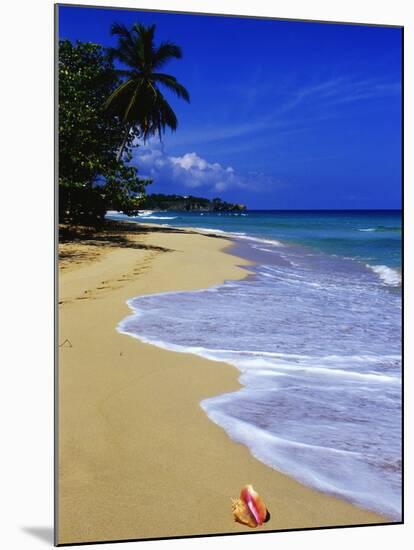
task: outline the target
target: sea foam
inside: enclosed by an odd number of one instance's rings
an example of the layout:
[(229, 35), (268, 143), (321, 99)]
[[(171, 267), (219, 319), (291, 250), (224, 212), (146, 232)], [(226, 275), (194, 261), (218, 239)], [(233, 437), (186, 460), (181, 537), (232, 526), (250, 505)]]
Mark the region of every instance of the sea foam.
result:
[(401, 285), (401, 273), (397, 270), (389, 267), (385, 265), (372, 265), (366, 264), (366, 266), (379, 276), (380, 280), (387, 286), (397, 287)]
[(240, 390), (203, 400), (201, 406), (211, 420), (221, 426), (232, 439), (247, 446), (252, 454), (268, 466), (292, 476), (303, 483), (398, 520), (401, 516), (401, 358), (400, 295), (372, 283), (373, 273), (362, 264), (351, 260), (315, 253), (272, 240), (263, 246), (254, 239), (242, 239), (238, 241), (248, 247), (248, 255), (261, 254), (255, 276), (243, 281), (226, 282), (208, 289), (188, 292), (171, 292), (134, 298), (128, 302), (133, 313), (119, 324), (118, 330), (151, 344), (177, 352), (191, 353), (215, 361), (231, 364), (239, 370)]

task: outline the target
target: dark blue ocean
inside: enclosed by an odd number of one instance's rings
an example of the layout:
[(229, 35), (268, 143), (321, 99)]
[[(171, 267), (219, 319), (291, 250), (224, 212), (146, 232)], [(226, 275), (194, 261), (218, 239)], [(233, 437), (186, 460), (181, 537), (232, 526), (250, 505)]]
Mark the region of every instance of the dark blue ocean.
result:
[[(271, 467), (288, 474), (306, 484), (397, 520), (401, 518), (401, 211), (250, 211), (242, 214), (156, 213), (137, 217), (136, 221), (202, 229), (230, 235), (234, 241), (232, 253), (255, 261), (246, 280), (232, 281), (201, 291), (168, 293), (132, 298), (129, 303), (133, 313), (119, 324), (120, 331), (162, 347), (227, 362), (239, 369), (242, 390), (205, 399), (201, 404), (209, 418), (223, 428), (232, 439), (247, 446), (255, 457)], [(110, 219), (126, 219), (111, 212)]]

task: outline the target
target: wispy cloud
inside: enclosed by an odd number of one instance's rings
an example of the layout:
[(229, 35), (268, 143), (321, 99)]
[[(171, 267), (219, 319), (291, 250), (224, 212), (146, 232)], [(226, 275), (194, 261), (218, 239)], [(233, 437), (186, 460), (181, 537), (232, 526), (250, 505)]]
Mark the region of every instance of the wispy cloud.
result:
[(312, 101), (325, 99), (334, 96), (339, 92), (344, 80), (343, 77), (339, 77), (303, 86), (296, 90), (289, 93), (290, 98), (281, 105), (274, 115), (279, 116), (288, 112), (292, 111), (301, 104), (306, 102), (308, 100)]
[(330, 105), (337, 105), (351, 103), (371, 99), (375, 99), (399, 95), (401, 94), (401, 83), (397, 82), (386, 82), (370, 79), (365, 80), (344, 82), (337, 94), (335, 94), (330, 103)]
[[(187, 147), (197, 145), (230, 141), (234, 142), (246, 137), (273, 132), (272, 140), (285, 135), (303, 131), (304, 128), (310, 128), (328, 119), (347, 114), (338, 107), (361, 101), (398, 95), (401, 91), (401, 83), (375, 79), (367, 79), (349, 75), (321, 79), (299, 86), (291, 82), (278, 89), (276, 85), (272, 88), (266, 85), (266, 97), (254, 91), (254, 86), (247, 85), (240, 92), (240, 97), (246, 100), (247, 88), (250, 108), (246, 110), (246, 103), (242, 102), (244, 107), (231, 121), (223, 120), (205, 125), (199, 125), (195, 128), (184, 128), (176, 135), (166, 141), (178, 147)], [(257, 109), (254, 99), (260, 97), (260, 103), (270, 105), (265, 113), (261, 108), (258, 115), (254, 113)], [(237, 103), (237, 89), (234, 89), (235, 103)]]
[(282, 104), (275, 114), (280, 115), (295, 111), (300, 105), (304, 105), (318, 107), (322, 106), (326, 109), (331, 106), (360, 101), (368, 99), (381, 98), (399, 94), (401, 91), (401, 84), (398, 82), (391, 82), (375, 79), (363, 79), (353, 76), (341, 76), (324, 80), (304, 86), (291, 93), (291, 98)]
[(258, 119), (253, 122), (245, 122), (225, 124), (222, 123), (213, 125), (199, 127), (198, 129), (181, 130), (179, 134), (175, 135), (171, 140), (174, 144), (179, 146), (203, 143), (208, 143), (238, 138), (260, 131), (268, 127), (268, 119)]

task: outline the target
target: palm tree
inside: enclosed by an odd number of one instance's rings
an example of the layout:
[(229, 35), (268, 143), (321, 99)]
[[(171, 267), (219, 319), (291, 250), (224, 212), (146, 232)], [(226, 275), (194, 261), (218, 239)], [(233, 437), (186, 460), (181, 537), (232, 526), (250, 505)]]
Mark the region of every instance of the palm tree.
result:
[(136, 22), (129, 31), (125, 25), (116, 23), (111, 26), (111, 33), (119, 38), (117, 48), (111, 48), (109, 52), (112, 59), (118, 59), (129, 70), (116, 70), (117, 74), (126, 79), (115, 89), (108, 99), (105, 106), (110, 113), (119, 117), (125, 126), (124, 138), (117, 155), (119, 161), (133, 129), (145, 142), (149, 136), (157, 134), (161, 140), (167, 126), (174, 132), (178, 124), (177, 117), (161, 91), (159, 85), (174, 93), (177, 97), (189, 102), (190, 98), (188, 91), (174, 76), (159, 72), (167, 62), (174, 58), (180, 59), (182, 55), (181, 49), (176, 44), (167, 41), (161, 43), (157, 48), (154, 44), (155, 25), (145, 26)]

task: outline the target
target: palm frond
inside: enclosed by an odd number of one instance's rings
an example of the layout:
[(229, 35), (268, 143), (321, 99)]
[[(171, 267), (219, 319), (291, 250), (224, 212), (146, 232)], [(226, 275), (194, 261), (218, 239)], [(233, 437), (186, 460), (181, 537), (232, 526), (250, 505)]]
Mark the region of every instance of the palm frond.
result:
[(124, 64), (130, 66), (131, 62), (131, 58), (130, 54), (126, 49), (118, 47), (118, 48), (107, 48), (108, 58), (112, 61), (116, 59), (120, 61)]
[(114, 73), (119, 77), (124, 77), (128, 79), (136, 79), (139, 77), (139, 73), (136, 71), (132, 70), (114, 69)]
[(111, 34), (112, 36), (116, 35), (122, 38), (129, 40), (131, 40), (131, 33), (129, 30), (125, 25), (121, 23), (116, 22), (112, 24), (111, 29)]
[(154, 51), (152, 63), (152, 69), (159, 69), (163, 66), (169, 61), (174, 58), (178, 59), (182, 59), (182, 51), (180, 47), (174, 43), (166, 41), (161, 43), (159, 47)]
[(111, 34), (117, 36), (118, 36), (118, 44), (117, 48), (110, 48), (110, 53), (113, 57), (118, 59), (130, 67), (142, 69), (144, 64), (145, 57), (140, 38), (137, 28), (138, 24), (134, 24), (131, 31), (124, 25), (119, 23), (114, 23), (111, 28)]
[(115, 89), (111, 94), (106, 101), (104, 105), (104, 110), (119, 111), (119, 103), (127, 94), (132, 92), (134, 87), (134, 80), (126, 80)]
[(128, 105), (124, 112), (123, 119), (124, 123), (129, 121), (129, 116), (137, 100), (138, 95), (140, 88), (140, 84), (136, 85), (128, 103)]
[(137, 23), (133, 24), (133, 31), (136, 36), (136, 41), (140, 48), (141, 52), (141, 56), (143, 61), (143, 65), (142, 69), (148, 68), (152, 59), (154, 51), (154, 37), (156, 26), (152, 25), (147, 26)]
[(115, 70), (116, 77), (126, 78), (112, 93), (105, 104), (105, 108), (111, 113), (119, 117), (125, 125), (135, 129), (146, 141), (150, 135), (158, 134), (160, 140), (167, 127), (174, 132), (179, 124), (175, 113), (158, 87), (163, 87), (173, 93), (179, 98), (189, 102), (190, 98), (189, 92), (174, 76), (160, 72), (154, 72), (173, 58), (178, 59), (182, 57), (181, 49), (175, 44), (171, 42), (162, 42), (157, 49), (154, 44), (155, 25), (146, 26), (136, 22), (129, 30), (124, 24), (116, 23), (111, 28), (112, 35), (119, 37), (117, 47), (109, 49), (109, 54), (113, 59), (117, 59), (127, 67)]
[(171, 91), (178, 97), (183, 99), (188, 102), (190, 102), (190, 97), (189, 93), (185, 87), (177, 81), (177, 79), (171, 75), (166, 74), (162, 73), (153, 73), (152, 78), (153, 80), (162, 84)]
[(161, 92), (159, 92), (157, 97), (156, 106), (156, 116), (154, 122), (155, 122), (160, 140), (167, 126), (173, 131), (177, 130), (178, 125), (178, 121), (175, 113)]

